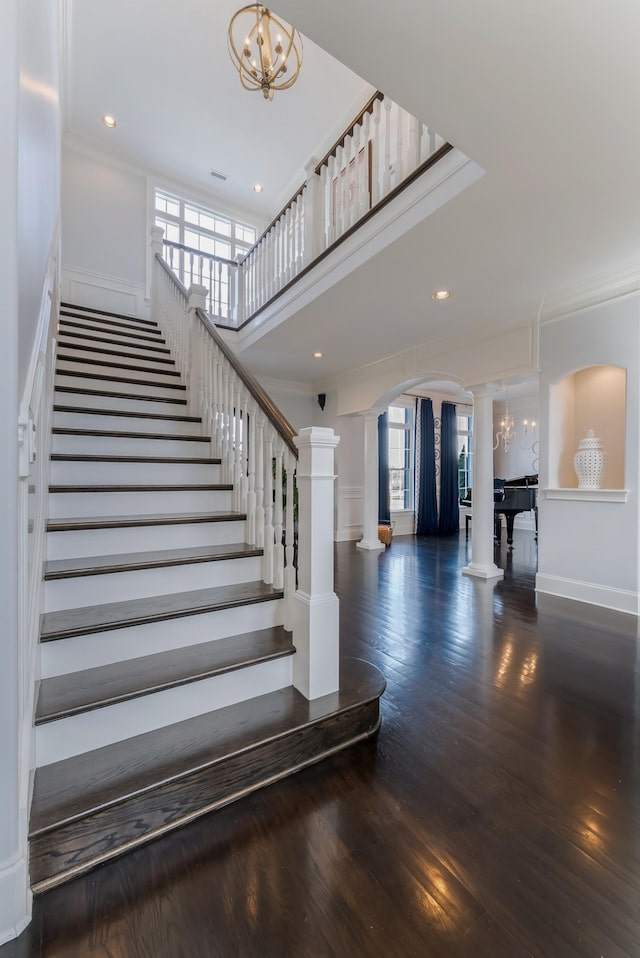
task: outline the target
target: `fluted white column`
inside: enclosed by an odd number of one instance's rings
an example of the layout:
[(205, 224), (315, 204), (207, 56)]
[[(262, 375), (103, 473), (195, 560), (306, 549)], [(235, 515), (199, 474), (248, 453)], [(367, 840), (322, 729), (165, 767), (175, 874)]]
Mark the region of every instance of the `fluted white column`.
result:
[(494, 552), (493, 450), (493, 397), (496, 389), (488, 384), (472, 389), (474, 399), (473, 424), (474, 453), (472, 507), (473, 511), (472, 528), (471, 561), (461, 572), (465, 575), (474, 576), (485, 579), (501, 578), (505, 573), (493, 562)]
[(384, 549), (384, 545), (378, 539), (379, 502), (378, 481), (379, 464), (378, 459), (378, 418), (380, 414), (378, 410), (370, 410), (363, 414), (364, 424), (364, 452), (363, 456), (364, 470), (363, 511), (363, 538), (356, 544), (359, 549), (374, 551), (380, 551)]
[(297, 475), (299, 504), (298, 545), (298, 587), (293, 600), (294, 643), (296, 648), (293, 667), (293, 685), (310, 700), (339, 689), (339, 603), (334, 591), (334, 552), (333, 529), (335, 472), (334, 467), (334, 451), (340, 440), (330, 428), (310, 427), (301, 430), (294, 440), (299, 452)]

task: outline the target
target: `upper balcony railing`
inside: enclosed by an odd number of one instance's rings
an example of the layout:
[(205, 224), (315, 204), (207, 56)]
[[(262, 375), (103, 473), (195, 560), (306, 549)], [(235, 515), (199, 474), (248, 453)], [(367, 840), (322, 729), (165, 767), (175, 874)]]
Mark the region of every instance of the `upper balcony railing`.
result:
[(239, 328), (255, 317), (299, 276), (346, 238), (372, 214), (452, 148), (436, 133), (381, 93), (376, 92), (320, 162), (313, 160), (306, 167), (307, 179), (264, 231), (250, 250), (238, 263), (204, 253), (176, 243), (164, 242), (164, 258), (185, 285), (196, 283), (207, 288), (207, 310), (220, 324)]

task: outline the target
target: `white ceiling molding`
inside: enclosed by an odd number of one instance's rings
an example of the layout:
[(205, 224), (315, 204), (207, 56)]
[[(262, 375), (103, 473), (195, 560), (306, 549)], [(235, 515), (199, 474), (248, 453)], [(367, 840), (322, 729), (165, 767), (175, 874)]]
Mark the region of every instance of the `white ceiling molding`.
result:
[(567, 316), (577, 312), (586, 311), (612, 301), (640, 293), (640, 261), (623, 268), (612, 271), (609, 275), (601, 277), (570, 292), (551, 300), (546, 300), (540, 314), (540, 324), (544, 325), (561, 320)]

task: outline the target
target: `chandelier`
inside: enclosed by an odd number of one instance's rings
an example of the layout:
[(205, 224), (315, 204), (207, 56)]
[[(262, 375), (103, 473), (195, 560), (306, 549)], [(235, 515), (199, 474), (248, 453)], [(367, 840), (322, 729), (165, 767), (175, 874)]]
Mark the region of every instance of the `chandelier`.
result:
[[(505, 414), (500, 425), (500, 429), (495, 433), (496, 441), (493, 447), (494, 452), (502, 442), (504, 452), (508, 453), (512, 444), (518, 436), (518, 432), (515, 428), (515, 422), (514, 417), (510, 415), (508, 407), (508, 394), (505, 406)], [(536, 426), (536, 422), (525, 419), (522, 423), (522, 439), (519, 444), (521, 449), (526, 450), (532, 450), (537, 441)]]
[(250, 91), (261, 90), (265, 99), (272, 100), (276, 90), (283, 90), (292, 86), (298, 77), (302, 62), (302, 40), (298, 30), (288, 27), (267, 8), (257, 3), (242, 7), (231, 19), (228, 31), (228, 45), (231, 59), (239, 73), (240, 81), (243, 88)]

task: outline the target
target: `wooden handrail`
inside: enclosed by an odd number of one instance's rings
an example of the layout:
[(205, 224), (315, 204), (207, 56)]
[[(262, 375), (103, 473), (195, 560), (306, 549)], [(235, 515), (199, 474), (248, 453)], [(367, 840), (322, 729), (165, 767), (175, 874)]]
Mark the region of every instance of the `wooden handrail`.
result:
[(239, 266), (236, 261), (232, 260), (202, 251), (196, 249), (176, 242), (163, 239), (163, 245), (173, 248), (182, 250), (186, 252), (192, 253), (217, 262), (234, 267)]
[(255, 378), (242, 364), (222, 338), (218, 332), (213, 321), (203, 309), (197, 308), (196, 313), (205, 328), (227, 360), (242, 380), (253, 398), (275, 428), (278, 433), (295, 457), (298, 458), (298, 451), (293, 440), (296, 434), (293, 428), (263, 388)]
[(361, 123), (366, 113), (373, 111), (374, 102), (384, 100), (384, 94), (380, 91), (376, 91), (365, 105), (360, 112), (338, 139), (316, 167), (314, 173), (319, 175), (323, 166), (327, 164), (330, 157), (334, 156), (339, 148), (344, 145), (345, 140), (353, 131), (358, 124)]

